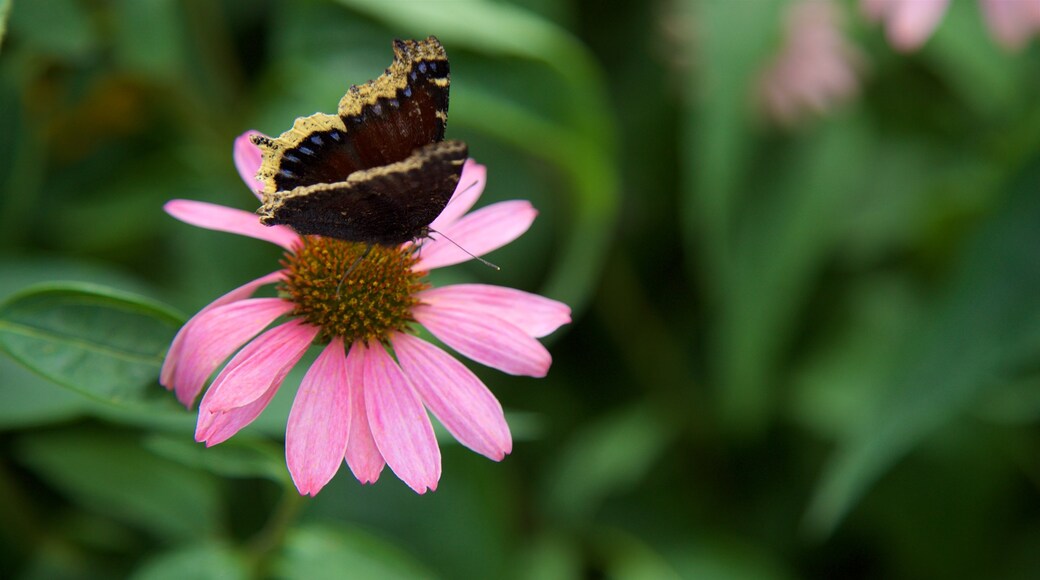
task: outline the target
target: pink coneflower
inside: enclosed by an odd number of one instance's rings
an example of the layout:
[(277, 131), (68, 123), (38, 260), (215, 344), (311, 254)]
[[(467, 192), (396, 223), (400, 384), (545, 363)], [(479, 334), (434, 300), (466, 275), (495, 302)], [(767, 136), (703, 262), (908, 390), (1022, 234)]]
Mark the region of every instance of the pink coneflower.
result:
[(804, 0), (790, 5), (785, 24), (785, 35), (780, 50), (761, 75), (759, 81), (759, 91), (764, 108), (771, 118), (783, 124), (790, 125), (811, 114), (823, 114), (855, 95), (859, 89), (858, 70), (862, 58), (846, 39), (841, 29), (840, 14), (832, 2), (821, 0)]
[[(949, 6), (949, 0), (862, 0), (861, 8), (869, 19), (883, 23), (890, 43), (897, 49), (906, 52), (916, 50), (932, 35), (944, 16)], [(982, 13), (994, 39), (1005, 48), (1011, 50), (1020, 49), (1032, 35), (1040, 32), (1040, 0), (979, 0)]]
[[(287, 465), (300, 494), (315, 494), (333, 477), (344, 459), (361, 483), (376, 482), (385, 464), (418, 494), (436, 488), (440, 475), (440, 454), (427, 409), (465, 446), (498, 462), (512, 450), (511, 436), (500, 404), (478, 377), (444, 350), (414, 335), (416, 323), (463, 356), (510, 374), (538, 377), (546, 375), (552, 358), (538, 340), (570, 321), (570, 309), (560, 302), (518, 290), (476, 283), (431, 288), (424, 278), (428, 270), (464, 262), (471, 257), (442, 238), (425, 240), (419, 253), (411, 242), (399, 248), (376, 246), (359, 262), (366, 245), (313, 236), (302, 237), (284, 226), (264, 227), (253, 213), (197, 201), (172, 200), (164, 207), (170, 215), (193, 225), (266, 240), (284, 248), (283, 268), (228, 292), (195, 315), (174, 338), (162, 369), (160, 382), (190, 408), (212, 373), (230, 357), (201, 400), (195, 438), (209, 446), (225, 441), (257, 417), (274, 396), (285, 377), (313, 343), (321, 345), (321, 353), (305, 374), (292, 406), (286, 432)], [(465, 165), (455, 196), (431, 226), (474, 254), (481, 255), (508, 244), (528, 230), (537, 213), (528, 201), (503, 201), (467, 214), (484, 190), (486, 168), (470, 160)], [(262, 158), (246, 133), (235, 140), (234, 164), (254, 194), (262, 187), (255, 177)], [(278, 298), (251, 298), (265, 284), (277, 284)]]

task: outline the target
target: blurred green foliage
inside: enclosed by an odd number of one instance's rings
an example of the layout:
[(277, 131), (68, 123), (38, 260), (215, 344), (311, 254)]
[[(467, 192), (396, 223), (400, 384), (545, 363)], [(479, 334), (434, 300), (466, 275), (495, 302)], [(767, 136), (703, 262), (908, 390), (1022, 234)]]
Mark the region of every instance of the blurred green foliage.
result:
[[(0, 347), (11, 357), (0, 357), (0, 575), (20, 578), (356, 577), (531, 578), (1036, 578), (1040, 568), (1040, 45), (1006, 55), (988, 38), (973, 2), (954, 2), (935, 37), (916, 55), (897, 54), (843, 2), (851, 34), (867, 59), (860, 98), (837, 111), (786, 130), (774, 127), (753, 106), (755, 78), (779, 44), (786, 1), (666, 0), (651, 2), (277, 0), (0, 0)], [(315, 498), (299, 498), (287, 478), (280, 441), (299, 368), (261, 419), (230, 441), (207, 451), (191, 442), (194, 418), (154, 382), (162, 350), (181, 319), (229, 289), (270, 270), (279, 253), (263, 243), (182, 225), (161, 210), (175, 196), (255, 209), (231, 162), (231, 140), (249, 127), (277, 135), (297, 116), (332, 110), (348, 85), (372, 78), (388, 64), (391, 38), (438, 35), (450, 54), (453, 72), (449, 137), (463, 139), (490, 172), (484, 202), (529, 198), (541, 212), (530, 233), (493, 256), (501, 273), (468, 264), (436, 273), (437, 282), (473, 280), (539, 291), (573, 305), (576, 321), (552, 339), (553, 369), (539, 382), (474, 368), (502, 401), (518, 441), (511, 456), (497, 465), (444, 440), (444, 474), (437, 492), (418, 497), (387, 472), (376, 486), (360, 487), (345, 469)], [(45, 357), (26, 340), (55, 345)]]

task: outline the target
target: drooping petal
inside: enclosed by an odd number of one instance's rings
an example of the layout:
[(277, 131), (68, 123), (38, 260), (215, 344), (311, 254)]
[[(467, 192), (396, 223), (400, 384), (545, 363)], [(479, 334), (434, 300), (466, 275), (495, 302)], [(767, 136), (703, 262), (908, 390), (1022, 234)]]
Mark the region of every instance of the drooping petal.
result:
[(345, 457), (347, 464), (357, 479), (363, 484), (376, 482), (385, 464), (383, 457), (376, 446), (369, 424), (365, 402), (364, 367), (364, 347), (358, 344), (353, 344), (348, 353), (346, 363), (347, 381), (350, 392), (349, 410), (351, 414), (350, 429)]
[(264, 186), (262, 182), (256, 179), (256, 175), (262, 163), (262, 155), (260, 149), (251, 142), (250, 138), (255, 135), (262, 135), (259, 131), (249, 130), (235, 139), (233, 150), (233, 160), (240, 176), (248, 188), (259, 198)]
[(217, 376), (207, 394), (208, 412), (223, 412), (247, 405), (261, 396), (272, 383), (280, 382), (302, 356), (320, 331), (319, 327), (295, 319), (267, 331), (246, 345)]
[(417, 394), (400, 368), (380, 344), (370, 347), (359, 345), (354, 347), (362, 358), (365, 404), (372, 435), (381, 455), (396, 475), (417, 493), (422, 494), (428, 490), (435, 490), (441, 473), (441, 460), (439, 448), (428, 416)]
[(329, 482), (338, 470), (345, 455), (350, 427), (350, 392), (347, 381), (346, 358), (342, 339), (336, 337), (322, 352), (307, 372), (301, 383), (289, 415), (286, 433), (286, 454), (287, 464), (294, 483), (301, 494), (313, 496)]
[(209, 412), (207, 409), (205, 395), (200, 406), (195, 435), (196, 442), (204, 442), (209, 447), (224, 442), (258, 417), (277, 393), (281, 383), (281, 380), (273, 384), (257, 399), (248, 405), (225, 412)]
[(537, 377), (545, 377), (551, 364), (551, 356), (544, 346), (519, 328), (493, 315), (472, 311), (437, 308), (421, 304), (413, 309), (413, 314), (418, 322), (428, 329), (433, 335), (458, 352), (471, 359), (509, 374)]
[[(236, 433), (257, 417), (274, 396), (286, 376), (305, 351), (319, 329), (298, 320), (292, 320), (265, 333), (245, 346), (223, 370), (203, 397), (200, 407), (195, 439), (210, 446), (222, 442)], [(214, 406), (213, 401), (218, 398), (220, 389), (238, 381), (249, 381), (248, 388), (252, 394), (250, 400), (239, 406), (228, 408)]]
[[(160, 375), (160, 384), (168, 389), (173, 389), (175, 385), (174, 380), (175, 371), (181, 361), (181, 353), (186, 337), (202, 314), (214, 308), (249, 297), (261, 286), (276, 282), (284, 276), (284, 271), (277, 271), (247, 283), (225, 294), (212, 302), (197, 313), (183, 325), (173, 340), (165, 358)], [(196, 393), (181, 402), (190, 407)]]
[(402, 368), (424, 403), (446, 428), (460, 443), (474, 451), (496, 461), (502, 460), (512, 449), (511, 435), (499, 402), (478, 377), (457, 360), (439, 348), (418, 338), (401, 333), (392, 335), (391, 341)]
[[(515, 200), (496, 203), (477, 210), (463, 217), (448, 227), (439, 231), (444, 235), (438, 238), (435, 233), (432, 240), (423, 244), (420, 260), (416, 267), (417, 270), (427, 270), (461, 263), (472, 259), (466, 252), (480, 256), (506, 245), (521, 236), (532, 224), (538, 212), (527, 200)], [(456, 242), (451, 243), (444, 236)]]
[(435, 231), (439, 231), (443, 228), (448, 228), (473, 207), (482, 194), (486, 183), (486, 167), (471, 159), (466, 160), (458, 185), (452, 197), (440, 215), (430, 224), (430, 228)]
[(171, 380), (179, 400), (188, 407), (201, 391), (210, 375), (230, 356), (279, 317), (291, 311), (291, 302), (276, 298), (251, 298), (237, 301), (210, 309), (197, 315), (191, 329), (185, 336), (177, 365)]
[(478, 313), (483, 312), (501, 319), (519, 328), (532, 337), (542, 337), (552, 333), (561, 326), (570, 322), (570, 308), (561, 302), (538, 295), (506, 287), (478, 284), (459, 284), (444, 287), (434, 288), (421, 292), (418, 296), (422, 302), (436, 308), (446, 308), (456, 310), (471, 310)]
[(299, 237), (296, 233), (286, 226), (263, 226), (255, 213), (204, 202), (188, 200), (171, 200), (164, 205), (165, 212), (186, 223), (211, 230), (237, 234), (273, 243), (287, 249), (293, 249)]

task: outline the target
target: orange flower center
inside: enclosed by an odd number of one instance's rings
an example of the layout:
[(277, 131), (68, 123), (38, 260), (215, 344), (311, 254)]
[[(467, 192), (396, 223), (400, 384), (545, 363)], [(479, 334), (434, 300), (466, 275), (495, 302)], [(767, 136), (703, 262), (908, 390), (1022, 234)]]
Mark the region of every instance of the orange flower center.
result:
[(428, 287), (424, 280), (425, 273), (413, 269), (419, 258), (409, 249), (363, 244), (316, 236), (304, 236), (294, 252), (287, 252), (282, 262), (288, 273), (278, 289), (281, 296), (296, 305), (292, 314), (322, 328), (319, 339), (326, 342), (338, 336), (348, 344), (358, 341), (370, 342), (386, 339), (392, 331), (406, 331), (413, 322), (412, 309), (419, 301), (415, 294)]

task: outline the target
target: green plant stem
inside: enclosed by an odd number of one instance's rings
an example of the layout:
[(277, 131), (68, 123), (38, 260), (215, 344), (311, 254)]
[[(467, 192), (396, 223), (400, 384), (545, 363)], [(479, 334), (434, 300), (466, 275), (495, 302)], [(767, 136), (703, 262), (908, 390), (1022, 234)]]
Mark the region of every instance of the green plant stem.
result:
[(297, 519), (305, 500), (291, 485), (287, 485), (280, 501), (275, 507), (265, 526), (248, 542), (247, 551), (253, 576), (259, 578), (268, 577), (267, 569), (271, 561), (270, 557), (272, 553), (282, 545), (287, 532), (290, 527)]

